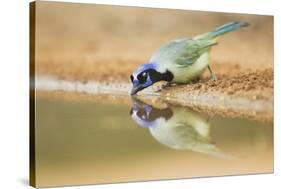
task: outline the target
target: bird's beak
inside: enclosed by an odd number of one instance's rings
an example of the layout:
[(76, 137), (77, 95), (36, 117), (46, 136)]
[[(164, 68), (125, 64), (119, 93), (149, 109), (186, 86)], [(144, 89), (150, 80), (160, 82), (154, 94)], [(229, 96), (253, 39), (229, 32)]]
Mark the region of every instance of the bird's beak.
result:
[(138, 85), (133, 85), (132, 90), (131, 88), (131, 93), (129, 94), (134, 95), (143, 88), (142, 87), (140, 84), (136, 84)]

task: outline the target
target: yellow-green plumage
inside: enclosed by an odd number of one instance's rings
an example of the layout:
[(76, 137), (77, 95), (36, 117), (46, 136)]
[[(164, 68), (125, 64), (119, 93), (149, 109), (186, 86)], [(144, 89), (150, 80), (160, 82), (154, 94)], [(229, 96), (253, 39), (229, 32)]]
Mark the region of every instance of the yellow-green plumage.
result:
[[(212, 46), (217, 44), (217, 40), (219, 36), (234, 30), (247, 26), (248, 24), (244, 22), (233, 22), (224, 25), (216, 29), (212, 32), (209, 32), (195, 37), (190, 39), (185, 38), (174, 40), (165, 44), (156, 51), (151, 58), (149, 62), (157, 64), (158, 72), (164, 72), (168, 70), (173, 73), (174, 79), (170, 82), (175, 83), (186, 83), (195, 78), (199, 76), (209, 65), (209, 53)], [(209, 68), (210, 72), (211, 70), (210, 66)]]

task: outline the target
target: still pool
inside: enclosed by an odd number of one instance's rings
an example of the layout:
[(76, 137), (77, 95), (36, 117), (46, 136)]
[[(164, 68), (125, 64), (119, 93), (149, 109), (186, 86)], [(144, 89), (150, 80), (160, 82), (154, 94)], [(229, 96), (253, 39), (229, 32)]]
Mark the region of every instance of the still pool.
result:
[(259, 122), (242, 118), (221, 117), (216, 115), (210, 117), (206, 114), (193, 111), (190, 108), (166, 104), (157, 106), (138, 100), (124, 97), (126, 102), (115, 103), (105, 100), (66, 100), (61, 98), (36, 97), (35, 128), (35, 161), (36, 185), (40, 187), (70, 185), (123, 182), (213, 176), (267, 173), (273, 173), (273, 122)]

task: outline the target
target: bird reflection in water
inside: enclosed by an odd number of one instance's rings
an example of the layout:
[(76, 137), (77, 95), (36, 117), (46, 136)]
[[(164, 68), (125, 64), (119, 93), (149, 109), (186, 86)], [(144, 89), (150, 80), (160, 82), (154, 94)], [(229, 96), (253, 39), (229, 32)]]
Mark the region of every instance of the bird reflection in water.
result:
[(168, 105), (165, 103), (160, 103), (156, 108), (156, 105), (148, 104), (136, 98), (132, 98), (132, 107), (130, 113), (133, 120), (140, 126), (144, 128), (148, 129), (152, 136), (160, 143), (170, 148), (178, 150), (189, 150), (206, 154), (220, 157), (229, 159), (231, 157), (224, 154), (211, 142), (210, 133), (210, 123), (206, 118), (199, 114), (185, 107)]

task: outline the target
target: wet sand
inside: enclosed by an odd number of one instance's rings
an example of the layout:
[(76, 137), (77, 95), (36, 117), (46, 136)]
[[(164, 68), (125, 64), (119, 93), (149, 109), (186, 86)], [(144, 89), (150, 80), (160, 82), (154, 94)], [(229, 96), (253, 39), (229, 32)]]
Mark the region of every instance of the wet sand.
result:
[[(222, 117), (231, 118), (244, 118), (246, 119), (260, 122), (273, 123), (273, 104), (267, 102), (262, 100), (250, 101), (246, 99), (236, 98), (222, 99), (219, 93), (217, 98), (213, 96), (213, 97), (204, 95), (200, 96), (197, 95), (195, 99), (193, 96), (187, 96), (187, 98), (175, 98), (168, 95), (161, 95), (161, 93), (154, 93), (154, 95), (152, 91), (138, 96), (134, 98), (136, 98), (159, 107), (165, 107), (169, 105), (178, 106), (182, 106), (187, 107), (198, 113), (203, 113), (211, 117), (217, 115)], [(40, 99), (43, 98), (47, 98), (60, 100), (68, 102), (84, 102), (88, 103), (95, 102), (107, 103), (121, 105), (130, 105), (131, 101), (127, 94), (126, 85), (122, 85), (109, 86), (108, 90), (105, 90), (101, 87), (107, 87), (104, 85), (99, 85), (100, 90), (90, 91), (81, 90), (81, 85), (79, 91), (67, 91), (63, 89), (58, 89), (58, 88), (54, 90), (50, 89), (45, 90), (42, 88), (36, 92), (36, 97)], [(112, 92), (110, 89), (112, 88), (119, 89)], [(178, 93), (179, 95), (185, 93)]]

